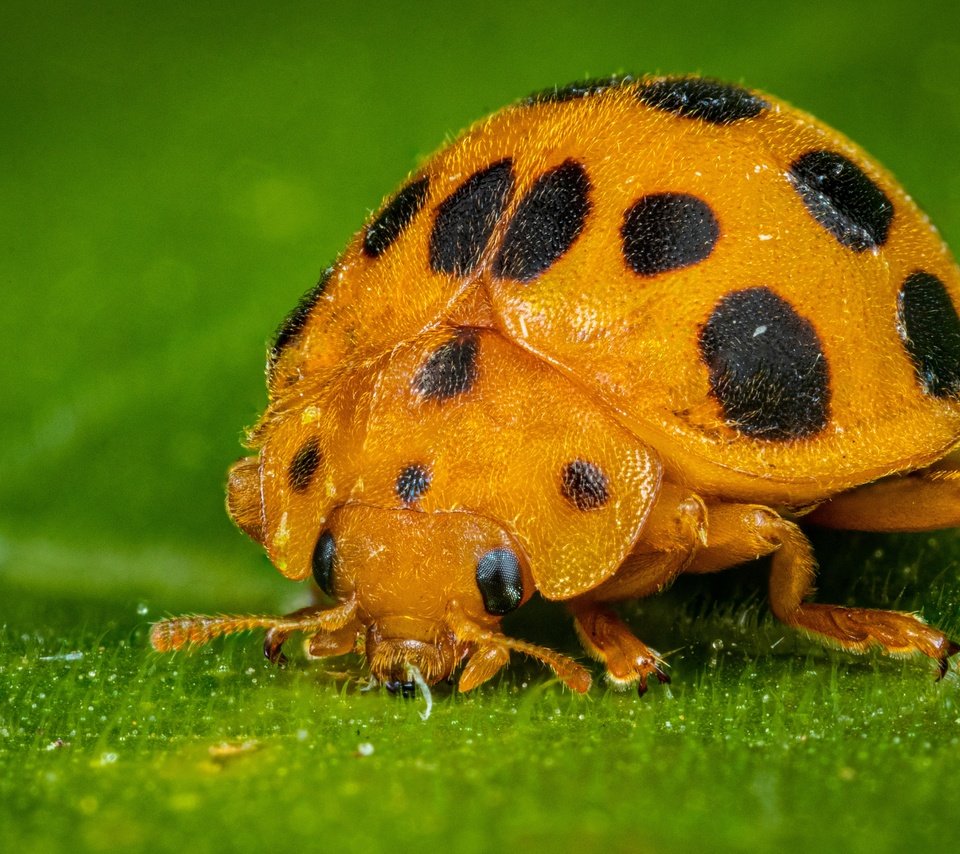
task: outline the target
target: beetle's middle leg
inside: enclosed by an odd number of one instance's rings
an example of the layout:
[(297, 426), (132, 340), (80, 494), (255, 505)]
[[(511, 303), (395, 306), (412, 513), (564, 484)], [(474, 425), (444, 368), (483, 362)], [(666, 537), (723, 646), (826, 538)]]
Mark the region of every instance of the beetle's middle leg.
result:
[(774, 615), (784, 623), (828, 643), (853, 652), (863, 652), (874, 646), (891, 655), (925, 654), (938, 662), (941, 676), (946, 672), (949, 657), (960, 651), (960, 647), (941, 632), (910, 613), (805, 602), (813, 592), (816, 565), (809, 542), (796, 524), (781, 517), (771, 509), (755, 505), (719, 504), (710, 506), (710, 528), (707, 548), (697, 554), (688, 570), (694, 572), (710, 572), (767, 554), (773, 554), (769, 585), (769, 602)]

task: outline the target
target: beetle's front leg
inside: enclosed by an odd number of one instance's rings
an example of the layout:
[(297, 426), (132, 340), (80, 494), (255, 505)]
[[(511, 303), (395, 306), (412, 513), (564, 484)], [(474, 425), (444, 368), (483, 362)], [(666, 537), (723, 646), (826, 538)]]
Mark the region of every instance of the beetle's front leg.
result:
[(676, 486), (665, 484), (662, 494), (645, 527), (642, 542), (613, 577), (588, 594), (568, 603), (577, 632), (586, 651), (605, 665), (608, 679), (614, 686), (624, 688), (637, 684), (641, 696), (647, 691), (647, 679), (652, 675), (661, 683), (670, 682), (659, 654), (637, 638), (626, 624), (604, 603), (649, 595), (667, 587), (678, 574), (686, 569), (706, 542), (707, 510), (700, 497), (683, 494)]

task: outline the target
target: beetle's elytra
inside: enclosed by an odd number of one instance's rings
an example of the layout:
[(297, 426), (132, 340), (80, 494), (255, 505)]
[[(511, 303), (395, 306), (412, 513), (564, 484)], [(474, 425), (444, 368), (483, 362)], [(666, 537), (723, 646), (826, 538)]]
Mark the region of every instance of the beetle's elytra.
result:
[(666, 679), (660, 658), (611, 611), (611, 603), (658, 592), (680, 572), (711, 573), (761, 555), (773, 555), (768, 598), (781, 621), (847, 650), (928, 655), (944, 673), (958, 645), (911, 614), (809, 603), (816, 565), (800, 523), (869, 531), (919, 531), (960, 525), (960, 272), (935, 230), (890, 175), (842, 135), (768, 95), (701, 78), (621, 78), (583, 83), (535, 95), (480, 122), (425, 163), (377, 213), (280, 327), (268, 358), (269, 405), (229, 479), (228, 512), (289, 579), (314, 579), (328, 602), (284, 617), (182, 618), (154, 626), (153, 646), (166, 650), (255, 626), (268, 628), (266, 652), (276, 659), (289, 633), (306, 632), (315, 657), (363, 650), (374, 676), (388, 685), (404, 684), (411, 665), (431, 684), (459, 670), (459, 689), (468, 690), (499, 672), (514, 649), (542, 660), (578, 692), (591, 684), (586, 669), (565, 656), (503, 635), (499, 621), (537, 593), (567, 603), (584, 646), (618, 686)]

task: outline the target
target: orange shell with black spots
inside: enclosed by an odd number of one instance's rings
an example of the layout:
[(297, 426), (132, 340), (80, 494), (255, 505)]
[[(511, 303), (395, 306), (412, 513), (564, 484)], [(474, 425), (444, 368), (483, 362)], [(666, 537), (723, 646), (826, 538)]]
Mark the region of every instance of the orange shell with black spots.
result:
[[(333, 396), (355, 414), (354, 402), (368, 398), (384, 363), (418, 347), (424, 356), (456, 328), (482, 328), (491, 341), (507, 341), (532, 371), (538, 362), (565, 377), (584, 403), (653, 449), (671, 477), (707, 495), (791, 506), (805, 505), (895, 472), (922, 467), (940, 458), (957, 442), (960, 420), (955, 311), (941, 320), (949, 329), (945, 353), (929, 354), (929, 362), (952, 359), (943, 372), (948, 393), (931, 394), (923, 381), (924, 368), (906, 347), (901, 290), (911, 275), (934, 276), (953, 306), (960, 302), (960, 273), (938, 233), (889, 173), (838, 132), (770, 96), (744, 92), (747, 116), (714, 122), (644, 103), (636, 93), (658, 80), (584, 86), (533, 97), (479, 123), (424, 164), (405, 185), (423, 184), (417, 212), (383, 251), (371, 258), (364, 240), (390, 206), (358, 234), (294, 317), (296, 335), (281, 327), (282, 345), (271, 352), (270, 407), (253, 437), (278, 468), (278, 483), (299, 445), (315, 434), (329, 466), (341, 466), (350, 446), (393, 427), (406, 414), (400, 400), (417, 407), (412, 394), (380, 408), (376, 417), (308, 424), (310, 407), (332, 420), (334, 410), (318, 405), (320, 396)], [(726, 414), (713, 386), (702, 348), (703, 331), (725, 296), (764, 287), (813, 328), (825, 372), (823, 386), (806, 394), (825, 398), (823, 423), (803, 411), (757, 435)], [(545, 269), (524, 280), (493, 274), (494, 263), (515, 214), (541, 177), (569, 162), (583, 167), (589, 189), (582, 224), (571, 244)], [(703, 200), (716, 220), (718, 234), (706, 259), (646, 275), (638, 274), (625, 259), (623, 230), (626, 213), (644, 197), (671, 194)], [(853, 212), (844, 228), (869, 245), (853, 249), (815, 219), (790, 168), (804, 153), (834, 152), (884, 197), (892, 215), (882, 241), (871, 239)], [(478, 261), (463, 270), (434, 269), (429, 252), (438, 210), (453, 193), (494, 164), (508, 164), (509, 182)], [(363, 471), (363, 493), (357, 491), (358, 472), (339, 476), (328, 469), (317, 479), (331, 504), (371, 493), (394, 502), (387, 471), (379, 484)], [(486, 479), (498, 494), (526, 489), (511, 473), (457, 476), (437, 464), (435, 476), (467, 483)], [(505, 433), (467, 419), (454, 441), (485, 444), (495, 456)], [(431, 498), (446, 506), (474, 506), (452, 484), (441, 500), (434, 486)], [(790, 383), (781, 383), (756, 403), (776, 407), (776, 394), (791, 395)], [(537, 415), (517, 401), (511, 418), (521, 422)], [(315, 506), (310, 521), (311, 535), (325, 513)], [(277, 525), (267, 500), (266, 529)], [(302, 557), (293, 575), (307, 574)]]
[[(889, 173), (843, 135), (769, 95), (697, 77), (595, 80), (537, 94), (476, 124), (422, 165), (367, 223), (279, 329), (268, 359), (269, 406), (248, 440), (255, 453), (233, 467), (228, 502), (231, 515), (293, 580), (313, 576), (328, 596), (350, 605), (376, 675), (396, 675), (401, 662), (416, 661), (436, 679), (473, 655), (468, 686), (502, 667), (505, 640), (492, 641), (500, 617), (534, 595), (569, 601), (588, 651), (605, 661), (615, 682), (663, 674), (655, 657), (637, 649), (599, 603), (655, 592), (681, 571), (706, 572), (776, 551), (770, 601), (780, 619), (857, 651), (876, 644), (891, 652), (920, 651), (944, 661), (954, 647), (913, 627), (890, 627), (872, 611), (861, 619), (868, 628), (836, 628), (855, 617), (803, 604), (815, 564), (794, 519), (869, 530), (919, 530), (958, 524), (953, 450), (960, 437), (960, 271), (933, 226)], [(348, 648), (327, 638), (316, 654)]]

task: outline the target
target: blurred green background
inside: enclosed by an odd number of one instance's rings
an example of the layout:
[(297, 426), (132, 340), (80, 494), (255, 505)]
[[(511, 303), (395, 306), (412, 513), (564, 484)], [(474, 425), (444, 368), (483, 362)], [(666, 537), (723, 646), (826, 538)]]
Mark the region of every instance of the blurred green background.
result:
[[(77, 651), (127, 650), (109, 666), (120, 679), (164, 679), (174, 666), (145, 652), (144, 625), (169, 611), (289, 608), (300, 595), (230, 523), (223, 510), (224, 470), (241, 452), (239, 437), (264, 405), (264, 347), (274, 327), (368, 215), (417, 163), (473, 120), (535, 89), (614, 72), (702, 73), (767, 90), (809, 111), (853, 137), (896, 174), (954, 246), (960, 246), (960, 4), (953, 2), (738, 3), (566, 2), (162, 3), (6, 2), (0, 7), (0, 156), (0, 278), (5, 296), (0, 321), (0, 670), (11, 704), (0, 720), (0, 756), (19, 771), (3, 793), (7, 806), (37, 819), (20, 825), (20, 843), (66, 844), (79, 824), (84, 847), (101, 848), (93, 809), (78, 808), (70, 786), (101, 787), (82, 770), (123, 733), (143, 696), (83, 688), (95, 722), (73, 728), (74, 762), (50, 789), (37, 781), (52, 772), (37, 757), (70, 722), (78, 684), (74, 672), (44, 670), (40, 660)], [(837, 598), (859, 595), (882, 604), (916, 606), (945, 625), (958, 625), (955, 539), (947, 533), (937, 538), (819, 537), (823, 563), (848, 565), (847, 575), (820, 585)], [(176, 685), (205, 716), (199, 730), (171, 706), (130, 779), (157, 772), (180, 722), (200, 743), (257, 733), (268, 691), (194, 682), (218, 659), (184, 658)], [(950, 727), (956, 745), (955, 682), (932, 688), (922, 668), (820, 657), (835, 705), (877, 704), (893, 695), (914, 710), (921, 735), (928, 720)], [(710, 634), (733, 622), (774, 632), (755, 600), (745, 612), (704, 610), (708, 628), (697, 636), (698, 611), (686, 610), (686, 623), (661, 611), (660, 624), (690, 626), (688, 635), (653, 637), (662, 646), (694, 640), (686, 671), (691, 704), (704, 703)], [(808, 840), (785, 809), (773, 830), (752, 837), (733, 800), (723, 844), (732, 849)], [(630, 811), (606, 833), (595, 820), (583, 845), (627, 850), (664, 817)], [(349, 702), (310, 675), (290, 674), (291, 715), (307, 715), (325, 698)], [(465, 736), (454, 720), (458, 703), (483, 716), (505, 688), (494, 684), (483, 700), (447, 698), (447, 747), (458, 756)], [(548, 719), (565, 695), (546, 686), (548, 711), (517, 737), (518, 751), (559, 737)], [(350, 696), (351, 714), (388, 722), (398, 715), (387, 699)], [(595, 725), (613, 728), (632, 705), (597, 690)], [(249, 713), (225, 723), (209, 710), (222, 689)], [(224, 657), (238, 673), (260, 665), (254, 649), (228, 644)], [(692, 736), (673, 759), (693, 781), (702, 742)], [(622, 813), (623, 793), (614, 779), (595, 793), (601, 810)], [(708, 809), (673, 840), (682, 849), (713, 820)], [(498, 800), (475, 812), (477, 851), (497, 809)], [(446, 824), (433, 822), (420, 837), (393, 829), (401, 843), (436, 841)], [(577, 838), (576, 809), (570, 807), (557, 844)], [(707, 581), (679, 591), (708, 601), (720, 582)], [(790, 689), (789, 664), (764, 676), (780, 691)], [(888, 790), (872, 782), (864, 810), (878, 810)], [(491, 785), (516, 779), (513, 769), (492, 762)], [(663, 718), (659, 722), (638, 745), (655, 750), (663, 734)], [(547, 827), (519, 819), (530, 839), (547, 838)], [(729, 677), (751, 706), (741, 663)], [(944, 769), (959, 757), (954, 746), (930, 759)], [(748, 770), (731, 787), (768, 785)], [(539, 819), (556, 790), (528, 806)], [(799, 812), (816, 819), (824, 805), (812, 800)], [(222, 804), (225, 792), (212, 789), (195, 797)], [(892, 727), (873, 734), (883, 741), (907, 736)], [(427, 794), (438, 813), (457, 804)], [(299, 722), (280, 720), (276, 732), (297, 732)], [(464, 759), (473, 769), (492, 759), (485, 754)], [(59, 804), (62, 824), (42, 821)], [(129, 845), (152, 838), (149, 822)], [(920, 768), (895, 766), (889, 773), (922, 773)], [(384, 776), (356, 786), (385, 787)], [(916, 696), (936, 708), (916, 711)]]

